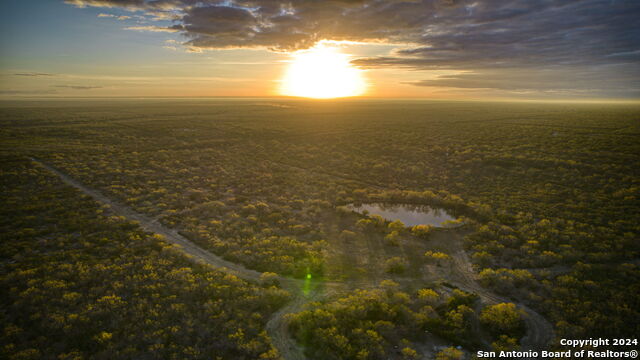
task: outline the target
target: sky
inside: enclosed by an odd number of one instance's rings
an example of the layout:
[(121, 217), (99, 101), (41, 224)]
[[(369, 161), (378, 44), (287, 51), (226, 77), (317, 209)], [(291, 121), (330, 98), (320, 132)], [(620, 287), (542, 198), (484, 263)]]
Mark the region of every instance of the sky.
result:
[(0, 98), (65, 97), (127, 97), (278, 96), (288, 69), (299, 53), (320, 45), (337, 48), (363, 76), (366, 82), (366, 97), (451, 99), (640, 100), (640, 0), (385, 0), (288, 0), (1, 0), (0, 7)]

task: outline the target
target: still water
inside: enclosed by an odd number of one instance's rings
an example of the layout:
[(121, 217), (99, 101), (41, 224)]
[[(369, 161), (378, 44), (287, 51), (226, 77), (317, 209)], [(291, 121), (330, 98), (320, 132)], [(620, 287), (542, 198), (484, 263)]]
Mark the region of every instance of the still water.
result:
[(401, 220), (406, 226), (425, 225), (431, 225), (435, 227), (441, 227), (443, 222), (450, 220), (457, 220), (443, 209), (437, 209), (426, 206), (387, 204), (373, 203), (375, 204), (362, 204), (357, 206), (353, 204), (346, 206), (351, 210), (361, 213), (365, 211), (372, 215), (378, 215), (390, 221)]

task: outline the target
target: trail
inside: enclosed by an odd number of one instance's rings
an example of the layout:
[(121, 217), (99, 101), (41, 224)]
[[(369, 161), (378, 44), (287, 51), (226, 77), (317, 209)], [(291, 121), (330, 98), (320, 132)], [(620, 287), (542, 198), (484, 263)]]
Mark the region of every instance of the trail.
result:
[[(224, 259), (200, 247), (172, 229), (166, 227), (155, 219), (137, 212), (129, 207), (114, 201), (103, 195), (98, 191), (86, 186), (52, 166), (38, 159), (30, 158), (33, 162), (59, 177), (62, 181), (88, 195), (97, 201), (110, 206), (112, 212), (128, 219), (138, 222), (140, 227), (149, 232), (162, 235), (167, 242), (177, 245), (192, 261), (210, 266), (248, 281), (259, 282), (262, 273)], [(303, 348), (297, 344), (289, 332), (285, 315), (300, 312), (306, 303), (344, 292), (345, 288), (364, 288), (374, 286), (369, 282), (345, 281), (322, 281), (302, 280), (278, 276), (281, 287), (292, 295), (292, 299), (284, 306), (272, 315), (265, 327), (273, 344), (285, 360), (305, 360)], [(485, 303), (513, 302), (505, 298), (497, 295), (479, 285), (467, 255), (461, 247), (461, 241), (450, 241), (457, 248), (452, 254), (457, 279), (449, 279), (463, 290), (478, 294)], [(527, 333), (521, 340), (522, 350), (539, 350), (546, 349), (548, 344), (553, 337), (553, 329), (546, 319), (525, 305), (516, 303), (524, 311)]]
[(266, 329), (272, 343), (278, 350), (285, 360), (305, 360), (304, 349), (295, 342), (288, 329), (288, 323), (285, 318), (287, 314), (293, 314), (302, 311), (304, 305), (309, 302), (319, 300), (323, 295), (317, 288), (310, 291), (306, 294), (303, 292), (296, 294), (292, 300), (271, 316), (266, 325)]
[[(141, 214), (126, 206), (113, 201), (97, 191), (85, 186), (53, 167), (39, 160), (32, 158), (31, 160), (58, 176), (64, 182), (72, 186), (95, 199), (99, 202), (109, 205), (112, 212), (138, 222), (143, 229), (150, 232), (162, 235), (168, 242), (178, 245), (190, 258), (199, 263), (210, 265), (244, 279), (254, 281), (259, 281), (262, 273), (252, 270), (246, 268), (241, 265), (228, 261), (203, 249), (175, 231), (164, 226), (148, 216)], [(287, 281), (296, 280), (286, 278)]]
[[(100, 203), (109, 205), (112, 212), (116, 214), (138, 222), (140, 227), (149, 232), (162, 235), (165, 241), (177, 245), (192, 261), (211, 266), (219, 270), (232, 274), (240, 278), (254, 282), (259, 282), (262, 273), (254, 270), (248, 269), (241, 265), (226, 260), (200, 247), (172, 229), (166, 227), (149, 217), (135, 211), (129, 207), (118, 203), (108, 198), (97, 191), (86, 186), (50, 165), (38, 159), (30, 158), (33, 162), (59, 177), (62, 181), (88, 195)], [(283, 288), (293, 295), (293, 299), (278, 311), (273, 314), (266, 324), (267, 331), (275, 346), (284, 359), (291, 360), (305, 359), (303, 351), (289, 334), (286, 322), (284, 318), (286, 314), (299, 312), (304, 304), (313, 299), (318, 298), (320, 294), (316, 291), (311, 292), (305, 297), (302, 288), (314, 286), (301, 280), (279, 276), (277, 279)]]
[(452, 258), (459, 280), (453, 282), (465, 291), (476, 293), (485, 303), (492, 304), (514, 302), (524, 313), (524, 320), (526, 327), (526, 335), (521, 339), (520, 343), (523, 350), (534, 350), (538, 351), (548, 349), (548, 345), (554, 336), (553, 327), (545, 318), (532, 309), (520, 302), (515, 302), (507, 298), (495, 294), (483, 287), (477, 282), (476, 275), (473, 269), (466, 253), (463, 249), (459, 249), (452, 254)]

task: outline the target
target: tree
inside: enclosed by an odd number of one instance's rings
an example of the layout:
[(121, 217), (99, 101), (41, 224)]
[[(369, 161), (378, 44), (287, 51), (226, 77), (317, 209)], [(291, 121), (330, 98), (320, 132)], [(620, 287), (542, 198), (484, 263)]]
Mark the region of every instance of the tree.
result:
[(279, 286), (279, 279), (277, 274), (272, 272), (263, 272), (260, 277), (260, 281), (263, 286)]
[(491, 345), (494, 351), (498, 352), (503, 351), (512, 351), (517, 349), (518, 347), (518, 343), (517, 339), (510, 337), (506, 335), (500, 335), (498, 339), (494, 342)]
[(385, 236), (385, 243), (391, 246), (399, 246), (399, 240), (400, 236), (398, 232), (399, 231), (391, 231), (390, 233)]
[(411, 360), (413, 359), (417, 359), (418, 357), (418, 353), (413, 349), (409, 347), (406, 347), (402, 349), (401, 352), (403, 359)]
[(463, 352), (453, 347), (449, 347), (442, 350), (436, 354), (436, 360), (461, 360), (463, 357)]
[(438, 293), (431, 289), (421, 289), (417, 291), (418, 299), (425, 304), (429, 305), (434, 306), (436, 305), (440, 297)]
[(403, 273), (408, 265), (406, 259), (399, 257), (393, 257), (386, 260), (385, 264), (385, 268), (388, 273)]
[(392, 231), (401, 231), (405, 229), (405, 225), (402, 221), (398, 220), (393, 221), (388, 224), (388, 229)]
[(367, 231), (371, 230), (374, 226), (374, 221), (370, 219), (359, 219), (356, 223), (356, 227), (363, 231)]
[(417, 225), (411, 228), (411, 230), (412, 234), (420, 238), (426, 239), (433, 230), (433, 227), (429, 225)]
[(501, 304), (492, 305), (485, 307), (480, 314), (480, 320), (483, 325), (489, 329), (489, 331), (497, 335), (503, 335), (516, 336), (520, 335), (523, 330), (523, 323), (522, 312), (512, 303), (499, 303)]
[(432, 251), (431, 250), (426, 252), (425, 253), (424, 255), (428, 261), (436, 263), (437, 264), (441, 266), (442, 262), (450, 260), (451, 258), (448, 254), (442, 253), (444, 252)]

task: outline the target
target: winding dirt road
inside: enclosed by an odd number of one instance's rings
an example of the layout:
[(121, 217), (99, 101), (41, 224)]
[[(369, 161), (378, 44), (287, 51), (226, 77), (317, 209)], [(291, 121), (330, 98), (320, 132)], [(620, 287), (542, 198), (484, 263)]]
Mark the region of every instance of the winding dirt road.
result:
[[(175, 245), (190, 259), (195, 262), (211, 266), (218, 270), (232, 274), (243, 279), (259, 283), (262, 273), (254, 270), (248, 269), (241, 265), (226, 260), (198, 246), (174, 230), (166, 227), (156, 220), (135, 211), (129, 207), (118, 203), (103, 195), (99, 192), (82, 184), (54, 167), (38, 159), (30, 158), (33, 162), (59, 177), (62, 181), (88, 195), (98, 202), (109, 205), (111, 211), (116, 214), (138, 222), (140, 227), (149, 232), (162, 235), (166, 241)], [(310, 280), (306, 281), (279, 276), (277, 279), (283, 289), (287, 290), (293, 296), (292, 300), (278, 311), (274, 313), (268, 321), (266, 327), (273, 344), (282, 356), (288, 360), (298, 360), (305, 359), (303, 350), (289, 334), (285, 314), (300, 312), (305, 303), (319, 299), (321, 294), (317, 290), (317, 285)]]
[[(520, 342), (523, 350), (546, 350), (547, 346), (554, 337), (554, 333), (552, 325), (543, 317), (535, 311), (521, 303), (515, 302), (520, 309), (524, 311), (524, 320), (526, 327), (526, 333)], [(476, 279), (476, 275), (472, 268), (467, 255), (462, 249), (451, 255), (455, 265), (454, 267), (461, 276), (460, 280), (455, 282), (460, 288), (466, 291), (476, 293), (485, 303), (490, 304), (504, 303), (513, 301), (504, 297), (495, 294), (489, 291), (478, 283)]]
[[(110, 206), (112, 212), (137, 222), (144, 230), (163, 236), (167, 242), (177, 245), (190, 259), (198, 263), (207, 265), (249, 281), (259, 282), (262, 273), (224, 259), (198, 246), (174, 230), (166, 227), (156, 220), (135, 211), (129, 207), (115, 202), (94, 189), (87, 187), (54, 167), (38, 159), (30, 158), (33, 162), (58, 176), (62, 181), (88, 195), (97, 201)], [(303, 348), (298, 345), (289, 333), (285, 315), (300, 312), (306, 303), (339, 293), (344, 290), (344, 286), (348, 283), (347, 288), (370, 287), (371, 284), (359, 284), (352, 281), (315, 282), (311, 280), (301, 280), (278, 276), (281, 287), (292, 295), (292, 300), (272, 315), (266, 325), (266, 330), (278, 352), (287, 360), (305, 360)], [(478, 294), (485, 303), (511, 302), (509, 300), (497, 295), (480, 286), (466, 254), (461, 248), (452, 255), (457, 277), (450, 281), (462, 289)], [(521, 341), (524, 350), (537, 350), (546, 349), (548, 344), (553, 337), (553, 329), (546, 319), (525, 305), (518, 303), (518, 305), (525, 313), (527, 332)]]

